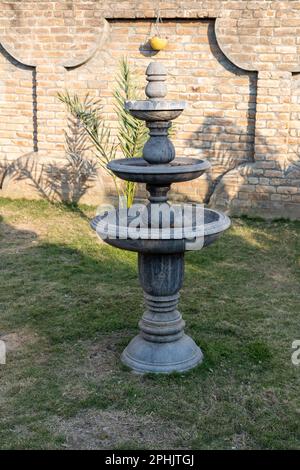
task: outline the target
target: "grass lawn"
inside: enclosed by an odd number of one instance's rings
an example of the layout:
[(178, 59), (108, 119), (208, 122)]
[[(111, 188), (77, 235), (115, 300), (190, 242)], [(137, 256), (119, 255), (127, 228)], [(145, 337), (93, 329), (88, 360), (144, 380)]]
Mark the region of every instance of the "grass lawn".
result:
[(205, 363), (189, 373), (166, 376), (136, 376), (121, 365), (119, 357), (124, 347), (137, 331), (137, 323), (142, 311), (142, 293), (138, 284), (135, 254), (117, 250), (101, 243), (89, 227), (88, 220), (93, 214), (93, 208), (82, 207), (83, 213), (43, 202), (15, 201), (0, 199), (0, 333), (7, 344), (7, 365), (0, 365), (0, 448), (6, 448), (147, 449), (300, 449), (300, 368), (291, 364), (292, 342), (300, 337), (300, 291), (299, 287), (300, 223), (279, 221), (271, 223), (235, 218), (232, 228), (211, 248), (186, 255), (186, 276), (179, 306), (187, 323), (187, 330), (201, 347), (205, 355)]

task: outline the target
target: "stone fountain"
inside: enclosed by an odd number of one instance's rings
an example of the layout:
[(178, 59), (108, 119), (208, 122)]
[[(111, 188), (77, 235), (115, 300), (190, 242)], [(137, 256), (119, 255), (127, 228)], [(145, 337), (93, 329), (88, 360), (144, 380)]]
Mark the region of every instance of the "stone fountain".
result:
[[(166, 373), (187, 371), (202, 362), (203, 354), (192, 338), (184, 333), (185, 322), (177, 308), (179, 297), (179, 291), (182, 286), (184, 273), (184, 253), (189, 249), (188, 244), (194, 243), (194, 249), (205, 247), (213, 243), (231, 224), (228, 217), (216, 211), (206, 208), (202, 210), (203, 216), (200, 221), (193, 215), (189, 217), (184, 231), (173, 216), (177, 208), (168, 202), (168, 192), (172, 183), (184, 182), (198, 178), (211, 167), (207, 161), (195, 158), (175, 158), (175, 149), (169, 138), (169, 129), (172, 121), (182, 113), (185, 107), (185, 102), (164, 99), (167, 93), (165, 68), (161, 63), (153, 62), (148, 65), (146, 73), (148, 83), (145, 90), (148, 100), (126, 101), (126, 109), (135, 117), (146, 122), (150, 136), (144, 147), (142, 158), (118, 159), (111, 161), (108, 165), (109, 170), (121, 179), (146, 184), (149, 202), (142, 211), (140, 237), (131, 237), (128, 228), (133, 219), (127, 209), (119, 209), (115, 218), (108, 212), (98, 216), (92, 222), (92, 226), (104, 241), (118, 248), (138, 252), (138, 261), (139, 279), (143, 289), (146, 309), (139, 323), (140, 333), (131, 341), (122, 354), (122, 362), (137, 373)], [(162, 206), (171, 208), (169, 221), (162, 220), (160, 209)], [(149, 226), (152, 232), (149, 237)], [(124, 218), (124, 210), (128, 216)]]

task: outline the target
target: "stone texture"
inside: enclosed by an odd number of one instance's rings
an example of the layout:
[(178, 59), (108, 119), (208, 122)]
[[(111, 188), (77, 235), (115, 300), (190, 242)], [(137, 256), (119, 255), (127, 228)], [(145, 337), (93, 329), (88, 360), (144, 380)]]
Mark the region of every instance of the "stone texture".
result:
[[(189, 106), (178, 120), (174, 142), (178, 156), (203, 156), (212, 162), (212, 172), (198, 181), (179, 184), (172, 197), (204, 200), (211, 205), (228, 209), (231, 213), (245, 213), (270, 217), (284, 217), (299, 218), (300, 176), (299, 142), (300, 136), (300, 89), (299, 84), (300, 62), (300, 1), (279, 0), (215, 0), (191, 1), (175, 0), (171, 2), (160, 2), (161, 18), (168, 18), (162, 24), (162, 33), (168, 36), (168, 47), (154, 56), (165, 64), (169, 75), (167, 99), (187, 100)], [(66, 118), (64, 107), (56, 98), (56, 93), (66, 88), (83, 96), (89, 91), (91, 95), (103, 98), (104, 112), (114, 134), (117, 124), (113, 109), (112, 96), (118, 60), (127, 54), (131, 67), (141, 76), (151, 59), (149, 49), (143, 46), (150, 33), (150, 22), (155, 16), (155, 4), (147, 0), (105, 1), (25, 1), (1, 2), (0, 19), (0, 36), (2, 47), (0, 51), (0, 143), (2, 176), (10, 161), (33, 154), (35, 173), (30, 180), (14, 181), (6, 173), (1, 194), (13, 197), (36, 197), (39, 175), (50, 161), (63, 166), (65, 160), (64, 137)], [(83, 201), (97, 203), (112, 189), (111, 181), (105, 173), (99, 171), (99, 176), (93, 187), (83, 196)]]
[(182, 286), (184, 271), (184, 255), (181, 253), (169, 255), (145, 254), (139, 253), (139, 278), (144, 291), (146, 309), (139, 324), (140, 332), (127, 346), (122, 355), (122, 361), (138, 373), (149, 372), (158, 373), (183, 372), (194, 367), (202, 361), (203, 356), (201, 350), (190, 337), (184, 334), (184, 328), (185, 324), (180, 313), (177, 309), (179, 298), (179, 290)]

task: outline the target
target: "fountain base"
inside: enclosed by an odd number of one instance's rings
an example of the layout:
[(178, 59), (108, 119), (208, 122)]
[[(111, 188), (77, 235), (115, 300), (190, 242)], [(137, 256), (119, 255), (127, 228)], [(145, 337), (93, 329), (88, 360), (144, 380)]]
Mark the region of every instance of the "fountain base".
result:
[(203, 355), (200, 349), (190, 337), (185, 334), (176, 341), (159, 343), (147, 341), (141, 334), (134, 337), (122, 354), (121, 359), (124, 364), (129, 367), (135, 372), (140, 373), (161, 373), (184, 372), (189, 370), (201, 363), (203, 359)]
[(203, 355), (200, 349), (191, 338), (184, 333), (185, 323), (177, 307), (179, 300), (179, 291), (182, 285), (184, 270), (184, 254), (180, 253), (174, 254), (149, 254), (139, 253), (139, 278), (144, 291), (144, 296), (146, 308), (139, 323), (140, 333), (129, 344), (122, 354), (122, 362), (137, 373), (161, 373), (184, 372), (196, 366), (202, 361)]

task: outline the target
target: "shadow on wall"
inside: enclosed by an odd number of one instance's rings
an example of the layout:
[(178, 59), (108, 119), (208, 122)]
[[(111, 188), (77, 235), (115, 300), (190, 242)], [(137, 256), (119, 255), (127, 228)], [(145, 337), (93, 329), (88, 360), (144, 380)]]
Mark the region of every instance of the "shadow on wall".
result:
[[(255, 191), (255, 181), (249, 180), (250, 177), (257, 178), (263, 176), (264, 170), (257, 165), (254, 156), (254, 123), (252, 133), (248, 135), (248, 129), (239, 127), (232, 120), (215, 116), (205, 120), (202, 126), (197, 129), (198, 137), (190, 141), (191, 147), (201, 150), (201, 157), (205, 158), (211, 162), (211, 169), (198, 180), (193, 183), (197, 185), (197, 198), (194, 198), (194, 202), (200, 202), (215, 208), (226, 211), (232, 208), (247, 209), (255, 199), (257, 205), (263, 207), (269, 200), (270, 194)], [(274, 150), (269, 147), (265, 138), (256, 133), (256, 137), (265, 149), (265, 154), (269, 156), (274, 155), (273, 169), (282, 172), (274, 154)], [(180, 196), (180, 191), (176, 192), (176, 185), (173, 186), (176, 196)]]
[[(203, 124), (198, 130), (199, 135), (198, 139), (192, 141), (193, 148), (200, 148), (204, 149), (204, 153), (212, 164), (212, 169), (206, 174), (207, 182), (207, 189), (203, 199), (204, 204), (210, 204), (214, 197), (222, 185), (222, 198), (223, 202), (228, 201), (234, 196), (234, 191), (230, 190), (230, 194), (226, 194), (226, 188), (223, 183), (223, 178), (231, 172), (239, 170), (244, 171), (255, 163), (254, 154), (256, 108), (257, 86), (257, 72), (249, 72), (239, 68), (226, 57), (220, 48), (216, 38), (214, 24), (210, 24), (208, 28), (208, 41), (212, 55), (226, 70), (236, 76), (247, 76), (249, 80), (249, 98), (247, 106), (247, 125), (244, 127), (240, 127), (231, 119), (225, 117), (213, 116), (206, 118)], [(237, 186), (235, 196), (237, 196), (238, 190)], [(211, 135), (208, 142), (207, 135)]]
[[(198, 130), (199, 138), (192, 141), (192, 147), (196, 148), (203, 149), (205, 155), (212, 165), (210, 170), (205, 174), (207, 188), (203, 197), (203, 203), (209, 204), (222, 183), (223, 179), (227, 174), (236, 170), (240, 170), (254, 164), (254, 129), (252, 128), (250, 134), (248, 129), (237, 127), (233, 121), (225, 118), (211, 117), (205, 120), (203, 124)], [(209, 134), (210, 140), (206, 141)]]
[(34, 152), (25, 155), (12, 162), (5, 160), (0, 164), (0, 189), (2, 189), (6, 178), (10, 178), (16, 181), (28, 180), (33, 188), (45, 199), (51, 202), (56, 201), (61, 201), (72, 204), (77, 204), (81, 198), (91, 186), (92, 181), (96, 179), (98, 166), (96, 162), (86, 157), (86, 153), (89, 149), (86, 135), (81, 128), (80, 123), (73, 118), (69, 118), (67, 130), (65, 133), (66, 147), (66, 155), (67, 163), (64, 165), (50, 163), (46, 164), (39, 163)]
[(287, 179), (292, 178), (297, 180), (292, 182), (295, 183), (293, 184), (297, 183), (300, 189), (300, 156), (298, 155), (290, 155), (288, 161), (288, 165), (286, 169), (285, 170), (284, 175)]

